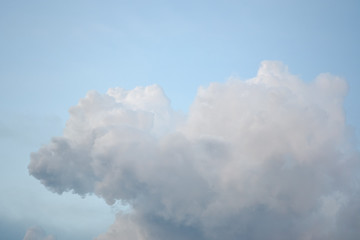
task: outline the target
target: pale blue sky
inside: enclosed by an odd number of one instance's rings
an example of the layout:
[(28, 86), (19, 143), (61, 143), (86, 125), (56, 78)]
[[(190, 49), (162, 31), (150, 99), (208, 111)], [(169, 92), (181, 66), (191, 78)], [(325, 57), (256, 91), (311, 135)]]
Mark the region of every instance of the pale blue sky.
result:
[[(130, 89), (155, 83), (161, 86), (171, 101), (173, 107), (186, 113), (200, 85), (206, 86), (211, 82), (222, 82), (231, 76), (237, 76), (243, 79), (254, 77), (262, 60), (278, 60), (289, 66), (290, 71), (309, 82), (320, 73), (327, 72), (346, 78), (349, 85), (349, 93), (345, 103), (347, 120), (360, 134), (360, 85), (359, 81), (360, 71), (359, 63), (360, 53), (360, 2), (356, 0), (333, 1), (329, 0), (217, 1), (80, 1), (14, 1), (0, 0), (0, 110), (1, 114), (0, 125), (0, 192), (0, 225), (12, 227), (7, 239), (22, 238), (27, 227), (40, 224), (47, 232), (57, 235), (59, 239), (89, 239), (104, 231), (113, 220), (114, 211), (99, 199), (93, 198), (82, 199), (72, 195), (59, 196), (49, 192), (35, 179), (28, 176), (27, 167), (30, 152), (35, 151), (52, 137), (61, 135), (68, 116), (68, 109), (72, 106), (90, 90), (96, 90), (103, 93), (109, 88), (118, 86)], [(74, 227), (73, 233), (68, 232), (70, 226)], [(92, 230), (84, 233), (90, 225)]]

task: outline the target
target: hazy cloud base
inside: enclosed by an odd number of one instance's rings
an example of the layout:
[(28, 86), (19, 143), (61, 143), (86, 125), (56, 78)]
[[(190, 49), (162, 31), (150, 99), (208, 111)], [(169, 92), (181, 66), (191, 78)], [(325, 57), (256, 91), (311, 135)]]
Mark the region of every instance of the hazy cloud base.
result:
[(23, 240), (56, 240), (56, 238), (55, 237), (51, 235), (47, 235), (43, 229), (39, 227), (32, 227), (28, 229), (25, 235)]
[(54, 138), (50, 143), (31, 155), (29, 172), (51, 190), (58, 193), (69, 191), (82, 195), (93, 193), (101, 197), (110, 205), (120, 199), (133, 207), (130, 213), (118, 214), (116, 222), (97, 240), (110, 239), (164, 240), (171, 239), (210, 239), (300, 239), (360, 239), (360, 193), (359, 189), (360, 159), (354, 143), (351, 129), (346, 125), (343, 104), (347, 89), (346, 83), (343, 79), (327, 74), (321, 74), (313, 82), (307, 83), (290, 73), (282, 63), (266, 61), (261, 66), (256, 77), (245, 81), (231, 79), (225, 83), (214, 83), (206, 88), (201, 88), (187, 116), (182, 116), (171, 109), (170, 102), (159, 86), (138, 87), (129, 91), (119, 88), (110, 89), (105, 95), (92, 91), (72, 109), (63, 136)]

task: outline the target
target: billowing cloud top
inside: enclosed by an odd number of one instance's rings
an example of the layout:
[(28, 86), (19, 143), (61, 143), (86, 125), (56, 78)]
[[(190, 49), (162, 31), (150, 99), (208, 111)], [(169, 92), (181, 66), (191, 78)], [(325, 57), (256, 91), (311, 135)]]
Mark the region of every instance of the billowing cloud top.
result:
[(313, 82), (307, 83), (290, 73), (281, 62), (263, 62), (255, 78), (244, 81), (231, 79), (225, 83), (212, 83), (209, 87), (200, 89), (187, 117), (183, 119), (171, 109), (170, 103), (159, 86), (139, 87), (129, 91), (119, 88), (110, 89), (105, 95), (92, 91), (72, 109), (63, 136), (55, 138), (50, 143), (31, 155), (29, 172), (51, 190), (58, 193), (69, 191), (83, 195), (95, 193), (111, 205), (119, 199), (132, 206), (131, 213), (118, 214), (116, 222), (99, 239), (136, 239), (140, 240), (185, 239), (278, 239), (360, 239), (360, 226), (359, 155), (351, 140), (351, 131), (346, 125), (343, 107), (347, 86), (343, 79), (327, 74), (319, 75)]

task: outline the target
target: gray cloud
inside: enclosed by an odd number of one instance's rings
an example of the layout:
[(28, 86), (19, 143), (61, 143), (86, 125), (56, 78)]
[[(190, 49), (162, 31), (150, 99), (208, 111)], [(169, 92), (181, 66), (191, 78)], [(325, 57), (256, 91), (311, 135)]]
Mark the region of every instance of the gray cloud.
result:
[(92, 91), (74, 107), (70, 109), (70, 116), (62, 137), (54, 138), (50, 143), (31, 155), (29, 172), (51, 190), (58, 193), (69, 191), (83, 195), (94, 193), (103, 198), (109, 205), (120, 199), (131, 206), (129, 213), (118, 214), (116, 221), (99, 239), (198, 239), (359, 239), (359, 155), (351, 140), (351, 131), (346, 124), (343, 103), (347, 90), (346, 82), (342, 79), (328, 74), (321, 74), (313, 82), (307, 83), (288, 72), (287, 67), (280, 62), (263, 62), (255, 78), (244, 81), (231, 79), (225, 83), (214, 83), (206, 88), (200, 88), (187, 117), (182, 117), (171, 109), (169, 101), (158, 86), (141, 87), (128, 91), (118, 88), (111, 89), (103, 95)]

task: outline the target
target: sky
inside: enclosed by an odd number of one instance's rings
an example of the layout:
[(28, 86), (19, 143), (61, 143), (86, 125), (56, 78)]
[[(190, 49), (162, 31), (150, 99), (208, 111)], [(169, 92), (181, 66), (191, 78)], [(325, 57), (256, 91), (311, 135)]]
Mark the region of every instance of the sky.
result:
[(45, 239), (49, 240), (98, 239), (186, 239), (270, 239), (359, 239), (359, 183), (360, 89), (358, 64), (360, 53), (360, 2), (355, 0), (333, 1), (329, 0), (219, 1), (14, 1), (0, 0), (0, 165), (0, 233), (8, 239)]

